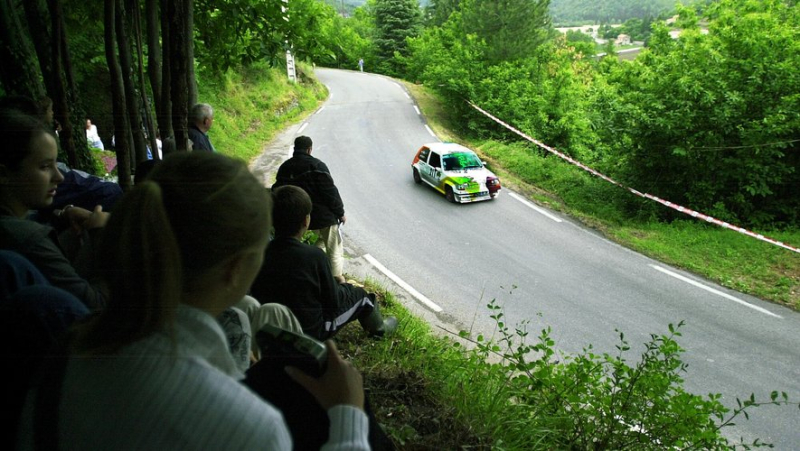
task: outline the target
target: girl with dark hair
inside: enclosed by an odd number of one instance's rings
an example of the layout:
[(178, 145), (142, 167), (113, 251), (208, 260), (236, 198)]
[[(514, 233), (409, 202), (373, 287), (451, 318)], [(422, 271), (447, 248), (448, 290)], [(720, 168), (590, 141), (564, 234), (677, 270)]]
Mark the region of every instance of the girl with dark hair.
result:
[[(56, 140), (53, 134), (41, 120), (12, 109), (0, 109), (0, 129), (3, 135), (3, 148), (0, 152), (0, 249), (18, 252), (36, 266), (53, 286), (61, 288), (77, 297), (91, 310), (101, 309), (106, 302), (99, 280), (91, 283), (79, 274), (60, 246), (56, 231), (52, 227), (27, 219), (29, 211), (45, 208), (52, 204), (57, 192), (57, 186), (65, 179), (56, 166), (57, 150)], [(105, 223), (108, 216), (100, 208), (92, 212), (76, 207), (68, 206), (57, 213), (61, 220), (71, 224), (76, 231), (88, 231), (89, 241), (78, 257), (77, 265), (89, 268), (91, 264), (92, 241), (97, 239), (99, 230)]]

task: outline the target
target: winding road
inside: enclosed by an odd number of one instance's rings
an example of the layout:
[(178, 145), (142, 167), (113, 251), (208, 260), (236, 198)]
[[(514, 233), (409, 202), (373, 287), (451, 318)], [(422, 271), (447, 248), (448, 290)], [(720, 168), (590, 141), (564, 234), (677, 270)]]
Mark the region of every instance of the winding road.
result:
[[(792, 401), (800, 401), (800, 313), (722, 287), (619, 246), (560, 214), (534, 204), (504, 188), (497, 200), (463, 205), (449, 204), (441, 194), (412, 180), (410, 165), (415, 151), (424, 143), (437, 141), (405, 89), (394, 80), (373, 74), (317, 68), (316, 75), (330, 89), (330, 97), (318, 111), (291, 131), (291, 138), (302, 133), (314, 139), (314, 155), (327, 163), (344, 200), (348, 220), (343, 229), (348, 257), (346, 272), (370, 275), (398, 291), (411, 309), (451, 330), (491, 333), (494, 325), (485, 306), (492, 299), (504, 307), (507, 324), (528, 321), (532, 335), (549, 325), (558, 350), (575, 353), (592, 343), (595, 350), (613, 352), (621, 330), (632, 347), (628, 360), (636, 360), (650, 334), (667, 334), (668, 324), (686, 321), (678, 341), (686, 350), (684, 361), (689, 364), (685, 388), (697, 394), (722, 393), (725, 405), (734, 406), (736, 397), (744, 398), (755, 392), (756, 399), (767, 400), (771, 390), (786, 391)], [(777, 449), (800, 449), (800, 410), (795, 407), (762, 407), (753, 411), (749, 422), (741, 418), (725, 435), (750, 441), (756, 437), (775, 444)]]

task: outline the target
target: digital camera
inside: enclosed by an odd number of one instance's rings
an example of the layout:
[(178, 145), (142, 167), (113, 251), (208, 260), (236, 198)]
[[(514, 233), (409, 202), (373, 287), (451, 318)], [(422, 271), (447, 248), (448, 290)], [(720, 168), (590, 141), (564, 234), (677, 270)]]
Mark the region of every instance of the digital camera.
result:
[(261, 360), (268, 360), (276, 365), (296, 367), (314, 377), (319, 377), (325, 372), (327, 364), (327, 349), (324, 344), (309, 336), (293, 332), (267, 324), (262, 327), (256, 334), (256, 341), (261, 351)]

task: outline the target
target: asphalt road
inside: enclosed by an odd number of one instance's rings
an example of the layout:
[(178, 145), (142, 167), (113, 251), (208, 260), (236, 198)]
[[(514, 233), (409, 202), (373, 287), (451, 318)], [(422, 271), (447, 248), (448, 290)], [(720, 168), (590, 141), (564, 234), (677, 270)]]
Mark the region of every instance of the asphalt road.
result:
[[(413, 184), (410, 164), (417, 148), (435, 140), (405, 89), (388, 78), (366, 73), (317, 69), (317, 75), (330, 89), (330, 97), (321, 109), (292, 132), (314, 138), (314, 155), (326, 162), (343, 197), (348, 220), (343, 230), (349, 255), (346, 272), (363, 265), (367, 254), (442, 310), (435, 315), (452, 328), (492, 333), (493, 325), (485, 306), (492, 298), (504, 307), (507, 324), (528, 321), (532, 335), (549, 325), (559, 350), (574, 353), (591, 344), (599, 351), (614, 351), (620, 329), (636, 352), (652, 333), (665, 334), (669, 323), (685, 322), (679, 342), (686, 350), (685, 360), (689, 365), (685, 388), (697, 394), (722, 393), (725, 405), (734, 406), (736, 397), (746, 398), (752, 393), (764, 401), (772, 390), (786, 391), (795, 402), (800, 401), (800, 313), (713, 284), (618, 246), (560, 214), (524, 202), (505, 188), (495, 201), (453, 206), (430, 187)], [(774, 443), (777, 449), (800, 449), (800, 411), (795, 407), (762, 407), (752, 412), (751, 421), (739, 420), (737, 426), (726, 430), (729, 437), (759, 438)], [(408, 295), (405, 299), (426, 311), (436, 310)], [(635, 361), (639, 352), (628, 357)]]

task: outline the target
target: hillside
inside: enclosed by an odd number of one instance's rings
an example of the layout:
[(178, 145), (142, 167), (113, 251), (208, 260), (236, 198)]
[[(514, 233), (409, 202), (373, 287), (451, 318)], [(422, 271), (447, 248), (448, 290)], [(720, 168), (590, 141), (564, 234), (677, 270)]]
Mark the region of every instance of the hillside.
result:
[[(582, 23), (621, 23), (630, 18), (639, 18), (654, 17), (671, 12), (675, 6), (675, 0), (550, 0), (550, 12), (555, 25)], [(687, 0), (682, 3), (688, 4), (697, 3), (706, 0)]]

